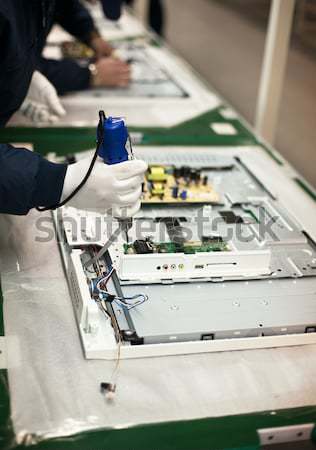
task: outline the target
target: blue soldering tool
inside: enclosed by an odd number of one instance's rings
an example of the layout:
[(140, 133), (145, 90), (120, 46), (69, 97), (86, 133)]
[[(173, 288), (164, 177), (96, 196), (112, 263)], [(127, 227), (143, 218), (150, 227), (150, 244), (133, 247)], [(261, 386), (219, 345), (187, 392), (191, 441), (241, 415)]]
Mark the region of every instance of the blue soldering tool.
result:
[[(82, 180), (79, 184), (65, 199), (58, 203), (45, 207), (37, 207), (38, 211), (54, 210), (65, 205), (76, 195), (89, 179), (98, 156), (102, 158), (104, 162), (109, 165), (116, 164), (133, 159), (133, 155), (131, 142), (126, 125), (122, 118), (114, 118), (112, 117), (106, 118), (104, 111), (99, 111), (99, 121), (97, 129), (97, 146), (91, 162), (87, 172)], [(131, 219), (120, 219), (119, 221), (122, 229), (127, 231), (131, 226)]]
[[(131, 143), (128, 131), (123, 118), (118, 118), (110, 117), (106, 118), (104, 112), (100, 111), (99, 113), (100, 119), (97, 131), (97, 140), (98, 144), (97, 149), (98, 156), (102, 158), (105, 164), (111, 165), (121, 163), (125, 161), (133, 159), (133, 155)], [(126, 218), (124, 219), (120, 218), (118, 219), (119, 226), (111, 236), (107, 242), (95, 256), (85, 263), (85, 267), (89, 267), (97, 261), (106, 252), (122, 231), (126, 233), (127, 241), (128, 239), (128, 231), (132, 225), (132, 218)]]
[(127, 149), (129, 138), (128, 130), (123, 119), (119, 118), (107, 117), (109, 118), (104, 118), (102, 125), (102, 133), (101, 140), (98, 152), (99, 156), (103, 159), (105, 163), (109, 165), (116, 164), (126, 161), (133, 158), (132, 151)]

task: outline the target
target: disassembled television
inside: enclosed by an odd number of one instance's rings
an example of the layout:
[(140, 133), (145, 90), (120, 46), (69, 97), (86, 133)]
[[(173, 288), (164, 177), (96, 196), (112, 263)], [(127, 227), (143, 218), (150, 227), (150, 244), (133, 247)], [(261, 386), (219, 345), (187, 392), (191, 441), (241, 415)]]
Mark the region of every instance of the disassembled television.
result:
[(118, 227), (118, 223), (108, 215), (65, 207), (54, 214), (67, 276), (83, 346), (86, 357), (111, 359), (140, 357), (307, 344), (316, 342), (316, 210), (314, 202), (291, 178), (290, 169), (285, 170), (266, 154), (261, 147), (196, 147), (140, 147), (135, 149), (137, 157), (148, 161), (149, 167), (143, 186), (142, 206), (128, 231), (120, 234), (107, 253), (92, 265), (88, 263)]

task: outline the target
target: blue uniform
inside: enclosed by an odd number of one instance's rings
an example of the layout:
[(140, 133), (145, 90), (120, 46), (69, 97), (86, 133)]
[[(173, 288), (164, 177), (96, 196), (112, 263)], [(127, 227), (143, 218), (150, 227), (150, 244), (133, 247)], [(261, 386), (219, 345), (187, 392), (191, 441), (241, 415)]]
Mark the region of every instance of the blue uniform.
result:
[[(37, 68), (55, 87), (59, 95), (73, 91), (88, 89), (90, 84), (90, 72), (87, 67), (83, 67), (73, 60), (69, 59), (64, 59), (59, 61), (42, 57), (39, 57)], [(89, 44), (92, 34), (98, 33), (88, 10), (81, 4), (79, 0), (56, 0), (56, 2), (53, 16), (49, 25), (51, 27), (54, 22), (62, 26), (62, 28), (82, 42)]]
[[(0, 0), (0, 127), (4, 126), (10, 118), (20, 107), (26, 96), (34, 70), (40, 65), (39, 60), (48, 33), (53, 23), (58, 22), (67, 30), (81, 39), (88, 41), (90, 32), (94, 28), (92, 19), (86, 9), (82, 7), (77, 0)], [(26, 214), (32, 208), (36, 206), (48, 206), (58, 203), (61, 196), (67, 165), (63, 164), (54, 164), (47, 161), (39, 155), (24, 149), (15, 148), (7, 144), (0, 144), (0, 213), (17, 214)], [(78, 72), (75, 67), (74, 78)]]

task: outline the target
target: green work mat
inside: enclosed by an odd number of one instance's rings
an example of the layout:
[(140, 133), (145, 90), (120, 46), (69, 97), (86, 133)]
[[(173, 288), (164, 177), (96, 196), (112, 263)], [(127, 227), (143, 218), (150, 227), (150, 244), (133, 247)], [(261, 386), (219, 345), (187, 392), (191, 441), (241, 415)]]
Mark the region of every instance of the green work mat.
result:
[[(137, 134), (141, 145), (205, 145), (220, 146), (243, 145), (253, 145), (258, 142), (250, 130), (239, 119), (227, 119), (222, 116), (221, 111), (224, 107), (220, 107), (201, 115), (193, 119), (171, 128), (141, 128), (129, 127), (129, 131), (133, 134)], [(4, 143), (13, 142), (32, 142), (36, 151), (46, 155), (49, 152), (54, 152), (58, 154), (65, 153), (71, 153), (89, 149), (95, 146), (97, 121), (98, 119), (96, 110), (96, 128), (81, 127), (75, 128), (52, 127), (42, 128), (20, 127), (8, 127), (0, 130), (0, 142)], [(230, 135), (216, 134), (211, 128), (211, 123), (229, 123), (235, 128), (236, 134)]]

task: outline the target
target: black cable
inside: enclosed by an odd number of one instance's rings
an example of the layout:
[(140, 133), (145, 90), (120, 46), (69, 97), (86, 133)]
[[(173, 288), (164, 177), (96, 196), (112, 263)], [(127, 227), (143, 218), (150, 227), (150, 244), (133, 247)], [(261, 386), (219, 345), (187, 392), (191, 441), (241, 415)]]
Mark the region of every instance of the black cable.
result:
[(94, 167), (100, 148), (103, 143), (104, 136), (103, 135), (104, 126), (103, 125), (106, 118), (104, 111), (99, 111), (99, 121), (97, 129), (97, 142), (96, 149), (94, 154), (87, 172), (83, 179), (80, 183), (68, 197), (60, 203), (46, 207), (36, 207), (37, 210), (41, 212), (49, 210), (54, 210), (65, 205), (67, 203), (74, 197), (85, 184), (89, 178)]

